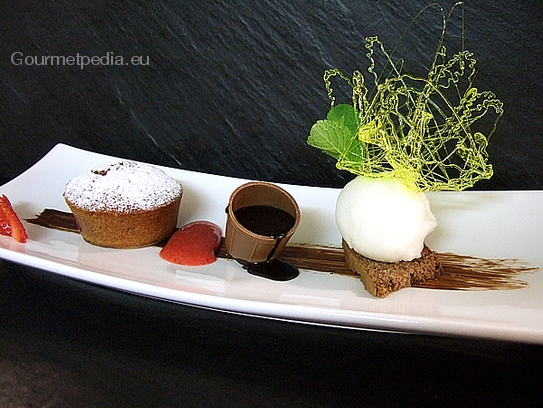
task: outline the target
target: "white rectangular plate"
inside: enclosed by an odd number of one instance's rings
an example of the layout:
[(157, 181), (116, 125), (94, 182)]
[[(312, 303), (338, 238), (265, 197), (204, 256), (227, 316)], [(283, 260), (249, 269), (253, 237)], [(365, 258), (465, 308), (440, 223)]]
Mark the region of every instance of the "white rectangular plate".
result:
[[(469, 336), (543, 344), (543, 271), (538, 270), (520, 277), (529, 283), (526, 288), (510, 290), (458, 291), (408, 288), (380, 300), (367, 293), (359, 280), (352, 277), (303, 270), (298, 278), (287, 282), (277, 282), (250, 275), (235, 261), (220, 259), (206, 267), (180, 267), (161, 260), (158, 247), (128, 250), (107, 249), (87, 244), (78, 234), (48, 229), (24, 221), (29, 237), (27, 244), (20, 244), (8, 237), (0, 236), (0, 258), (91, 283), (158, 299), (235, 313), (300, 322), (360, 329), (429, 334)], [(433, 250), (487, 258), (516, 258), (538, 267), (543, 264), (543, 191), (473, 192), (429, 193), (430, 204), (440, 225), (426, 240)], [(32, 167), (15, 179), (0, 187), (0, 194), (7, 194), (21, 219), (33, 218), (46, 208), (69, 211), (62, 197), (65, 183), (74, 177), (95, 167), (118, 159), (59, 144)], [(209, 220), (224, 228), (226, 205), (231, 192), (245, 180), (168, 168), (161, 168), (185, 186), (178, 226), (196, 220)], [(291, 242), (332, 245), (340, 245), (341, 239), (334, 222), (335, 203), (339, 190), (280, 184), (295, 197), (302, 211), (301, 223)]]

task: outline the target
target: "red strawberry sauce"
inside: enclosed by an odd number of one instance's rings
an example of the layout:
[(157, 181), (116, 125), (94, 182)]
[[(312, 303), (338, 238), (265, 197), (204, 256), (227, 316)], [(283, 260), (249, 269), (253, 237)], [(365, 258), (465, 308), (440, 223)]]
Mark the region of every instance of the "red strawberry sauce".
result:
[(206, 221), (195, 221), (184, 226), (174, 233), (160, 252), (160, 256), (167, 261), (186, 266), (200, 266), (212, 263), (216, 260), (215, 252), (219, 247), (221, 242), (222, 230), (214, 223)]

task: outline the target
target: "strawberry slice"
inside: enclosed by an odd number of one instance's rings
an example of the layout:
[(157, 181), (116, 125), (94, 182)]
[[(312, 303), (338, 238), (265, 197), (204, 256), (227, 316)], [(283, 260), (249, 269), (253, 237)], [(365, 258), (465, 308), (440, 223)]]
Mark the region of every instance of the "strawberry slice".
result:
[(0, 235), (6, 235), (12, 237), (19, 242), (25, 243), (28, 237), (24, 226), (15, 212), (8, 198), (4, 194), (0, 198)]

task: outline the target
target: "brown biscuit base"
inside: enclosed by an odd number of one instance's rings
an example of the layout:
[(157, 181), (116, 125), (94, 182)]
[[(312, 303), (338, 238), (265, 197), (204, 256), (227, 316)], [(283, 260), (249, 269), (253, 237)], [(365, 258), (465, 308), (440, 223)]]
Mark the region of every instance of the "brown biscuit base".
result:
[(360, 276), (360, 280), (364, 283), (366, 290), (373, 295), (381, 298), (385, 297), (392, 292), (411, 286), (412, 284), (435, 278), (443, 272), (441, 263), (436, 254), (429, 248), (425, 245), (420, 257), (410, 261), (401, 261), (393, 263), (382, 262), (369, 259), (359, 254), (352, 249), (343, 240), (342, 244), (344, 251), (347, 264), (349, 268)]

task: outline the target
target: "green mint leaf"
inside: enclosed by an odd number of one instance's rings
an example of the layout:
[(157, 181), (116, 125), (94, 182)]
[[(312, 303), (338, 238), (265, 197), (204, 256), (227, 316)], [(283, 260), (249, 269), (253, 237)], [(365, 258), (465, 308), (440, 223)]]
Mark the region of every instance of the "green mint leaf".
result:
[(320, 149), (337, 160), (343, 162), (352, 162), (350, 161), (360, 162), (361, 158), (361, 152), (357, 137), (358, 119), (354, 110), (353, 106), (342, 104), (333, 107), (328, 114), (326, 120), (317, 121), (312, 127), (307, 141), (309, 145)]
[(338, 122), (342, 121), (345, 126), (352, 130), (353, 134), (357, 132), (359, 121), (353, 106), (346, 104), (340, 104), (331, 108), (327, 115), (327, 119), (332, 121), (336, 121)]

